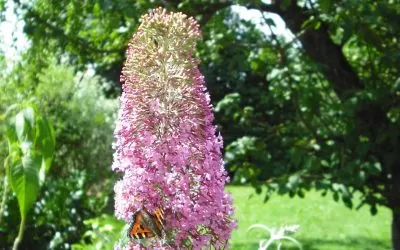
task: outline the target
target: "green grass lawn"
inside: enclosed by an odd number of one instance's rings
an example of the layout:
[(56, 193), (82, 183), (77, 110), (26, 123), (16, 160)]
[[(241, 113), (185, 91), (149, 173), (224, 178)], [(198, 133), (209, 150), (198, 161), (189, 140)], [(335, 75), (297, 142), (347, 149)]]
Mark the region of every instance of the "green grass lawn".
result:
[[(341, 203), (336, 203), (329, 195), (322, 197), (318, 192), (309, 192), (304, 199), (296, 197), (292, 199), (287, 196), (273, 196), (267, 203), (263, 203), (263, 196), (256, 195), (251, 187), (233, 186), (229, 186), (228, 189), (232, 194), (234, 198), (235, 212), (235, 216), (238, 221), (238, 229), (233, 232), (231, 243), (231, 249), (237, 250), (242, 249), (257, 249), (259, 239), (267, 237), (267, 233), (259, 229), (248, 232), (247, 230), (250, 225), (258, 223), (267, 225), (271, 227), (278, 227), (284, 225), (300, 224), (300, 230), (293, 236), (302, 243), (304, 250), (386, 250), (391, 249), (390, 244), (390, 233), (391, 215), (388, 209), (380, 207), (376, 216), (370, 215), (368, 207), (364, 207), (358, 211), (348, 209)], [(297, 249), (288, 245), (281, 250), (289, 249), (292, 250)], [(254, 194), (252, 198), (248, 198), (252, 194)]]

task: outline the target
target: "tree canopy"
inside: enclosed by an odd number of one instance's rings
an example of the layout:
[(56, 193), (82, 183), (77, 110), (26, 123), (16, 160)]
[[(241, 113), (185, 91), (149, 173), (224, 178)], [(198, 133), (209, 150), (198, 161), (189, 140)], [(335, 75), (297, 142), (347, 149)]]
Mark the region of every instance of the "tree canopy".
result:
[[(399, 1), (349, 0), (340, 1), (326, 0), (274, 0), (269, 2), (257, 0), (246, 1), (238, 0), (153, 0), (118, 0), (114, 1), (94, 0), (53, 1), (49, 0), (40, 0), (29, 2), (14, 0), (21, 17), (25, 23), (24, 32), (32, 43), (26, 54), (27, 60), (39, 70), (53, 63), (45, 58), (50, 54), (54, 54), (58, 60), (66, 60), (78, 70), (93, 68), (96, 73), (114, 83), (113, 87), (105, 90), (108, 97), (118, 96), (120, 87), (119, 78), (128, 41), (138, 25), (140, 16), (152, 8), (162, 6), (172, 11), (180, 11), (195, 18), (200, 22), (204, 40), (198, 44), (197, 55), (202, 61), (201, 70), (205, 75), (215, 109), (218, 127), (225, 140), (225, 161), (235, 183), (252, 183), (258, 193), (263, 193), (267, 199), (273, 193), (304, 196), (306, 191), (315, 188), (325, 193), (330, 192), (335, 200), (341, 200), (349, 208), (369, 205), (372, 213), (377, 213), (377, 204), (386, 206), (393, 210), (393, 243), (396, 250), (400, 248), (400, 96), (400, 66), (399, 27), (400, 5)], [(260, 26), (242, 19), (238, 13), (232, 10), (232, 6), (240, 6), (263, 13), (275, 13), (283, 19), (294, 38), (289, 40), (281, 34), (276, 33), (274, 19), (269, 15), (262, 15)], [(361, 204), (353, 204), (354, 193), (362, 193)]]

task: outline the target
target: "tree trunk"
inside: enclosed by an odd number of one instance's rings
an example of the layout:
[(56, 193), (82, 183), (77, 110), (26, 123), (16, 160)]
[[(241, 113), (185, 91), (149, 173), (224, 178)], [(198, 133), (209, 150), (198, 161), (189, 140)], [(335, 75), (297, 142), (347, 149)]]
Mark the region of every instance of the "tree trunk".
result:
[[(391, 172), (392, 176), (391, 191), (390, 195), (391, 195), (390, 203), (389, 203), (392, 210), (393, 215), (392, 222), (392, 239), (393, 249), (396, 250), (400, 250), (400, 161), (398, 158), (392, 166), (392, 170)], [(396, 157), (398, 157), (398, 154), (396, 154)]]
[(392, 239), (393, 249), (396, 250), (400, 250), (400, 210), (393, 210), (392, 227)]

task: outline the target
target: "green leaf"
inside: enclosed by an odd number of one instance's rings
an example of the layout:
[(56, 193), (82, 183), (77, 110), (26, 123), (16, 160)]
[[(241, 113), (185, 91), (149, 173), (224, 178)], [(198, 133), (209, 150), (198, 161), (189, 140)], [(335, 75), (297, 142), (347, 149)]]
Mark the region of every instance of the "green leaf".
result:
[(346, 207), (350, 208), (351, 210), (353, 207), (353, 203), (351, 199), (351, 196), (343, 195), (342, 198), (342, 200)]
[(305, 192), (303, 190), (299, 189), (297, 192), (297, 194), (300, 198), (304, 198), (305, 196)]
[(257, 194), (261, 194), (262, 192), (262, 188), (260, 186), (256, 186), (254, 187)]
[(6, 130), (8, 143), (9, 151), (11, 151), (12, 145), (12, 144), (17, 143), (18, 143), (18, 138), (16, 132), (15, 125), (15, 121), (12, 121), (7, 123), (7, 128)]
[(32, 107), (29, 107), (21, 111), (16, 115), (15, 122), (16, 133), (19, 141), (22, 142), (28, 141), (28, 140), (32, 142), (34, 141), (34, 134), (35, 118), (34, 111)]
[(264, 197), (263, 203), (264, 202), (265, 203), (269, 200), (271, 196), (267, 193)]
[(283, 10), (287, 10), (285, 9), (289, 8), (290, 4), (291, 4), (291, 0), (283, 0), (280, 5), (280, 8)]
[(19, 206), (21, 217), (25, 217), (30, 208), (33, 206), (37, 197), (40, 188), (38, 170), (41, 164), (41, 158), (33, 155), (25, 155), (22, 157), (13, 157), (11, 161), (8, 162), (6, 170), (7, 174), (8, 181), (11, 185), (12, 189), (16, 194)]
[(370, 211), (372, 215), (376, 215), (378, 211), (377, 208), (376, 204), (372, 204), (370, 208)]
[(37, 122), (37, 127), (36, 144), (36, 148), (39, 150), (43, 157), (44, 170), (40, 170), (46, 173), (47, 173), (50, 168), (52, 159), (55, 149), (55, 140), (54, 131), (50, 123), (44, 118), (40, 118)]
[(313, 17), (311, 17), (311, 18), (307, 20), (302, 24), (302, 28), (305, 29), (309, 29), (318, 30), (319, 26), (320, 28), (321, 22), (319, 20)]
[(343, 33), (341, 41), (342, 44), (346, 43), (353, 35), (353, 30), (354, 28), (353, 23), (351, 19), (346, 19), (344, 23), (343, 29)]
[(273, 18), (265, 18), (264, 20), (266, 24), (270, 26), (271, 27), (276, 27), (276, 26), (275, 22)]
[(11, 164), (12, 162), (12, 157), (13, 156), (9, 155), (5, 158), (4, 162), (4, 166), (6, 170), (7, 172), (7, 170)]
[(339, 200), (339, 196), (338, 192), (334, 192), (333, 195), (333, 199), (337, 202)]
[(329, 10), (331, 6), (331, 2), (332, 4), (331, 0), (320, 0), (319, 3), (320, 7), (322, 12), (327, 13)]

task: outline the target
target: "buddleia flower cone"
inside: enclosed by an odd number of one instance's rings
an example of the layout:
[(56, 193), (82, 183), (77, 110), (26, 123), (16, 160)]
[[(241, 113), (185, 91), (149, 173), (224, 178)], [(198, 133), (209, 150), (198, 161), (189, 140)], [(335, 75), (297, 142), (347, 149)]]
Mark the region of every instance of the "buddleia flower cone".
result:
[[(168, 238), (164, 248), (181, 249), (199, 249), (212, 246), (217, 249), (226, 248), (227, 242), (236, 223), (232, 218), (233, 212), (231, 195), (223, 190), (228, 179), (223, 163), (221, 152), (223, 144), (221, 135), (217, 135), (209, 95), (206, 90), (203, 76), (198, 69), (199, 59), (193, 57), (196, 42), (201, 38), (199, 27), (195, 20), (181, 13), (168, 13), (161, 7), (142, 17), (140, 26), (129, 43), (126, 62), (122, 70), (123, 92), (120, 99), (121, 103), (115, 134), (113, 171), (123, 172), (123, 177), (115, 185), (115, 213), (118, 218), (130, 222), (134, 213), (144, 208), (151, 213), (160, 208), (164, 209), (165, 227)], [(140, 248), (140, 243), (132, 239), (126, 248), (132, 249)]]

